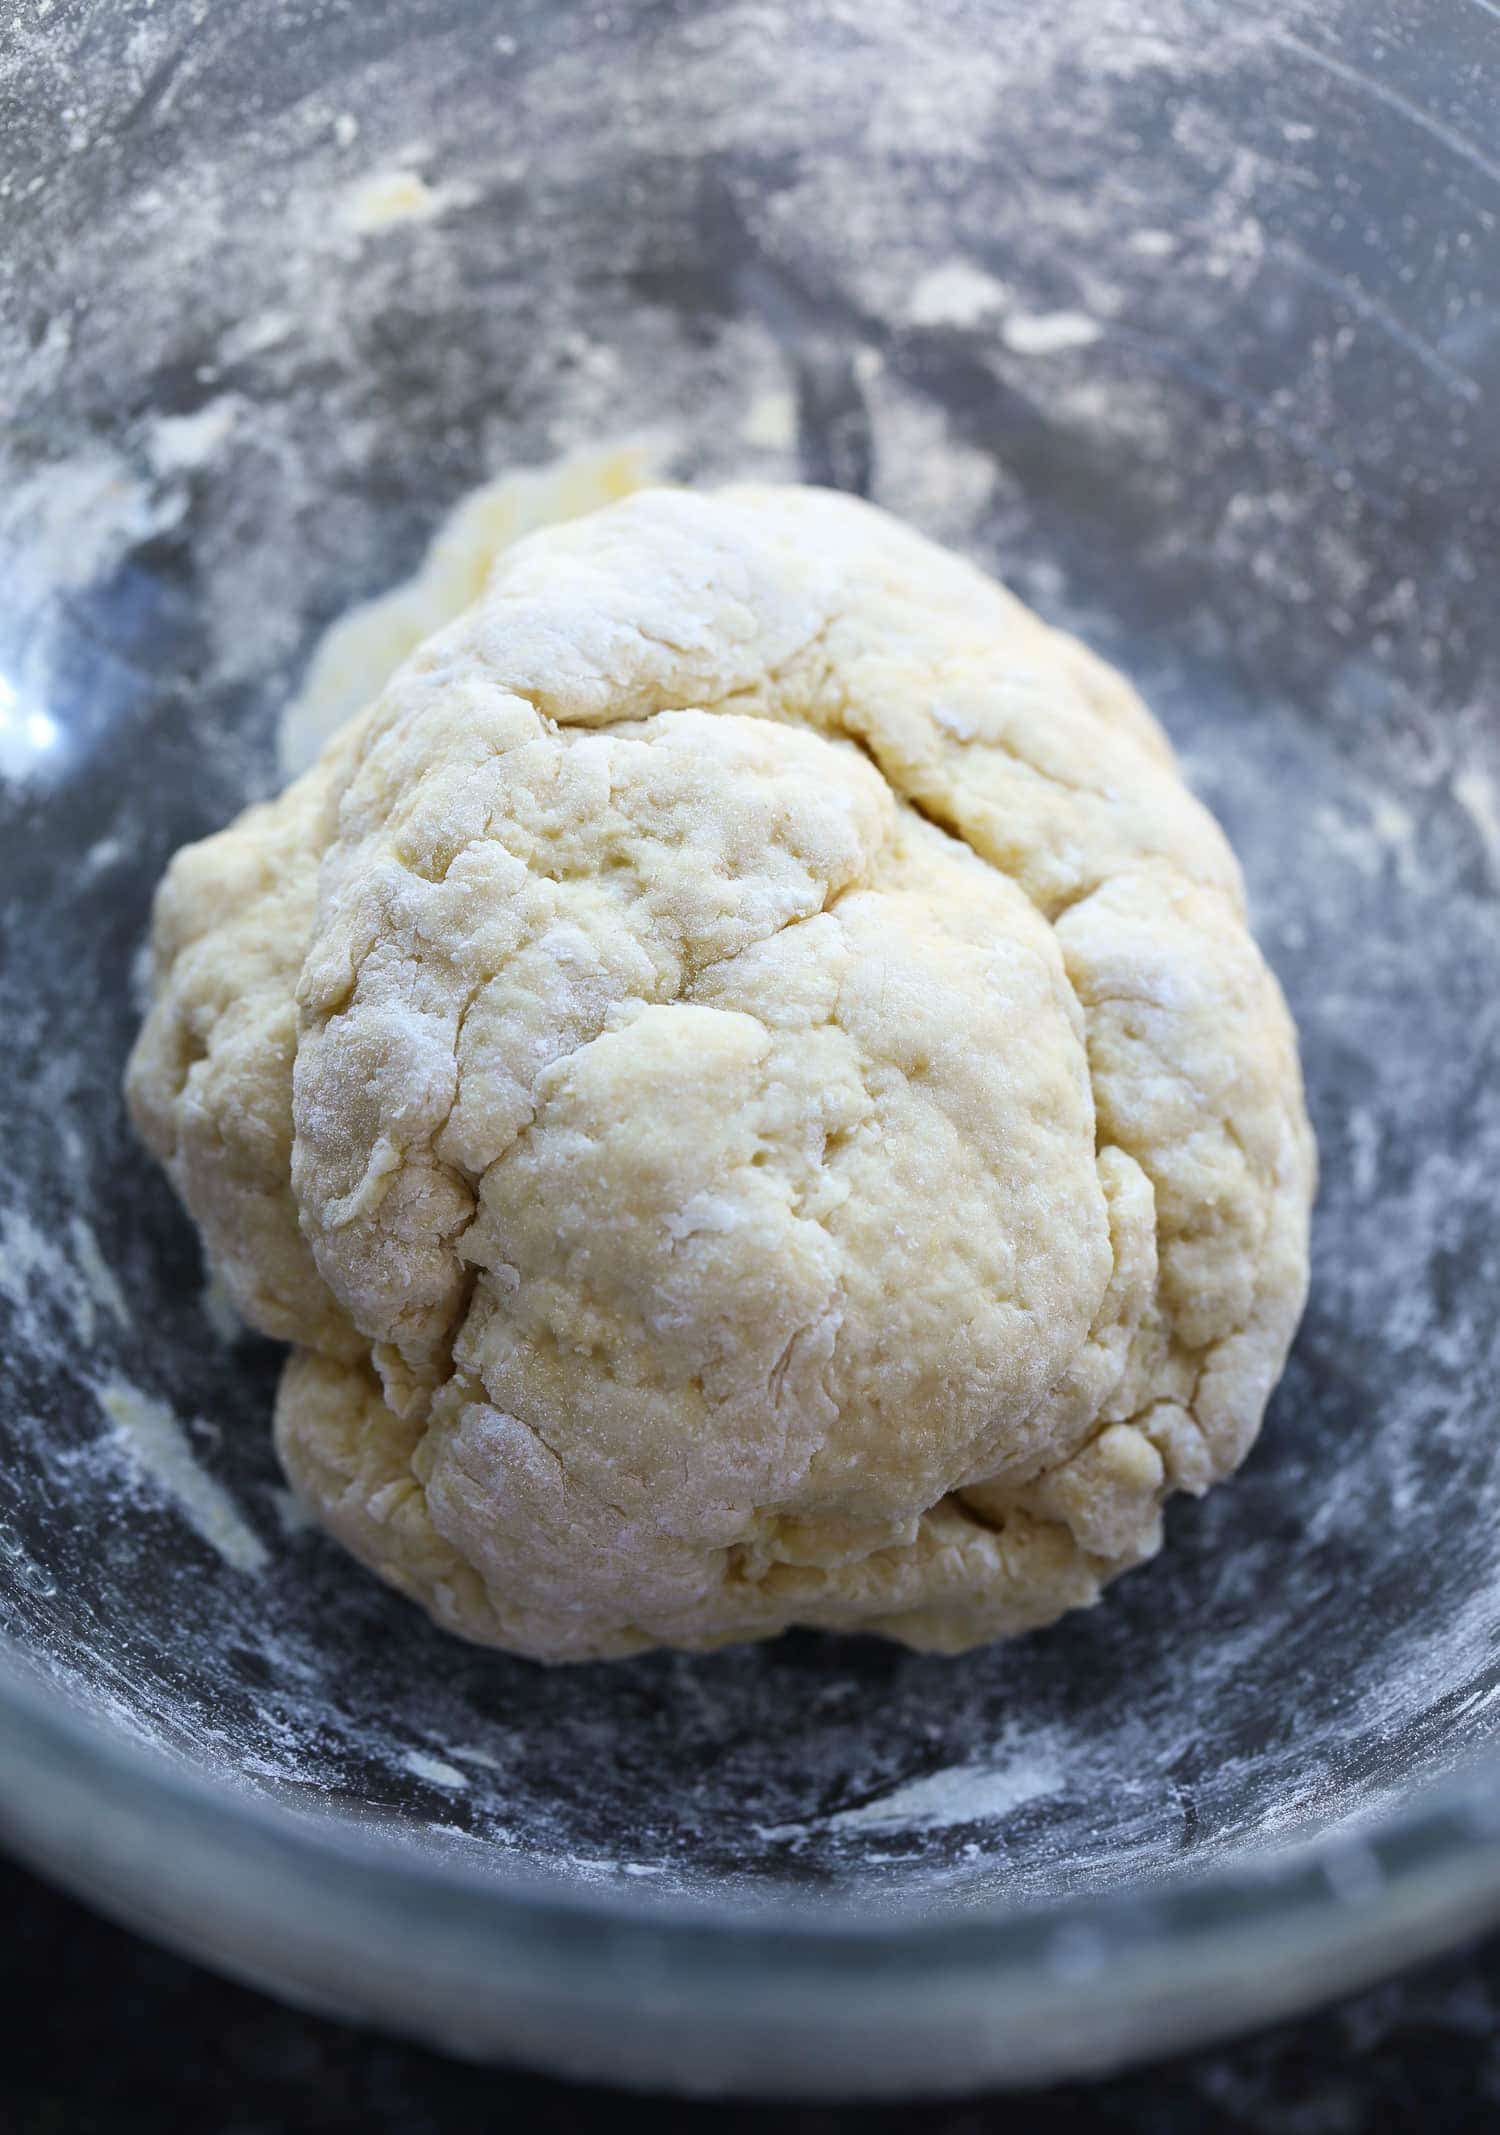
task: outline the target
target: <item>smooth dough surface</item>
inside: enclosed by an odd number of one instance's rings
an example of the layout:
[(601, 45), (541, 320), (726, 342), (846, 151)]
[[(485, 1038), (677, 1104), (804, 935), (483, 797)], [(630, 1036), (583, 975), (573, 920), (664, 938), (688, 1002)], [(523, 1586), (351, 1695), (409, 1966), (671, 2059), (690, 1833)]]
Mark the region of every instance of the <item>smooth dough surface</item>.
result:
[(1289, 1017), (1247, 929), (1236, 862), (1129, 686), (972, 567), (859, 501), (805, 488), (736, 487), (711, 495), (652, 489), (508, 549), (473, 608), (421, 646), (295, 786), (174, 860), (155, 911), (155, 998), (127, 1077), (130, 1102), (245, 1317), (294, 1346), (277, 1403), (276, 1439), (294, 1483), (352, 1552), (463, 1635), (552, 1660), (769, 1636), (793, 1623), (872, 1631), (947, 1651), (1044, 1624), (1159, 1547), (1162, 1500), (1228, 1474), (1250, 1447), (1304, 1300), (1314, 1160)]

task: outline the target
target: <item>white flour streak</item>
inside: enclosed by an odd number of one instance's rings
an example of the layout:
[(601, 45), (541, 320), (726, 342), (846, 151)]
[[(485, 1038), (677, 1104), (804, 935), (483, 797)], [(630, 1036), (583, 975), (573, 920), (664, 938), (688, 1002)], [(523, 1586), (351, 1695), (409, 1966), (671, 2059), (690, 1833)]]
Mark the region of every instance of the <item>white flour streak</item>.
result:
[(180, 1420), (165, 1403), (116, 1375), (94, 1388), (95, 1397), (135, 1467), (173, 1501), (196, 1532), (234, 1569), (251, 1574), (261, 1572), (269, 1557), (265, 1547), (225, 1489), (199, 1465)]
[(1000, 1763), (960, 1763), (900, 1784), (875, 1800), (808, 1822), (760, 1827), (760, 1837), (769, 1841), (806, 1838), (818, 1834), (929, 1832), (974, 1823), (997, 1824), (1030, 1802), (1062, 1793), (1067, 1783), (1061, 1759), (1038, 1747), (1020, 1748), (1010, 1755), (999, 1745)]
[(63, 1313), (78, 1344), (91, 1349), (96, 1337), (100, 1310), (125, 1327), (130, 1324), (129, 1310), (114, 1273), (107, 1264), (88, 1221), (75, 1212), (66, 1228), (72, 1254), (53, 1236), (33, 1222), (24, 1211), (14, 1208), (0, 1211), (0, 1292), (16, 1307), (38, 1344), (47, 1342), (45, 1308), (49, 1303)]
[(829, 1818), (828, 1829), (841, 1832), (947, 1828), (971, 1822), (997, 1822), (1030, 1802), (1061, 1791), (1065, 1776), (1056, 1761), (1040, 1753), (1023, 1753), (996, 1770), (972, 1765), (953, 1766), (912, 1781), (873, 1801)]
[(1008, 295), (1005, 285), (988, 273), (957, 258), (932, 269), (920, 277), (913, 289), (907, 315), (913, 324), (924, 326), (950, 325), (960, 327), (971, 327), (1005, 307)]
[(1500, 878), (1500, 798), (1494, 780), (1478, 768), (1472, 767), (1459, 772), (1453, 780), (1454, 797), (1467, 813), (1478, 832), (1493, 872)]
[(1029, 356), (1042, 356), (1089, 345), (1099, 339), (1102, 330), (1097, 321), (1079, 312), (1061, 311), (1047, 314), (1013, 314), (1004, 321), (1000, 330), (1006, 346), (1016, 353)]
[(401, 1761), (413, 1775), (432, 1784), (452, 1790), (461, 1790), (468, 1787), (468, 1776), (451, 1764), (421, 1751), (408, 1751)]
[(223, 394), (189, 415), (154, 417), (148, 432), (147, 449), (154, 472), (161, 477), (190, 473), (209, 463), (229, 437), (241, 415), (243, 404), (234, 394)]
[(341, 217), (347, 227), (358, 235), (373, 234), (399, 224), (431, 221), (453, 208), (470, 204), (477, 196), (476, 188), (460, 182), (433, 188), (417, 171), (397, 169), (372, 173), (352, 188), (344, 203)]
[(82, 1215), (75, 1212), (69, 1222), (69, 1235), (76, 1267), (94, 1303), (102, 1310), (108, 1313), (123, 1327), (129, 1327), (131, 1320), (128, 1306), (113, 1270), (105, 1259), (93, 1229)]
[(749, 403), (742, 421), (740, 434), (746, 445), (755, 450), (790, 453), (795, 446), (797, 437), (797, 409), (794, 395), (785, 388), (772, 387), (759, 394)]

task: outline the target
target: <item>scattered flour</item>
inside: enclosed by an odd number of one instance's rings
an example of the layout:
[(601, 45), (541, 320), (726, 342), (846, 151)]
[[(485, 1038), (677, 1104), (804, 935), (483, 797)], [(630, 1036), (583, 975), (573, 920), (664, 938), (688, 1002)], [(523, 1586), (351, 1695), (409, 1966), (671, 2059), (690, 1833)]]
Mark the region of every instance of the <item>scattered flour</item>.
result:
[(269, 1552), (222, 1486), (199, 1466), (180, 1420), (166, 1404), (116, 1375), (93, 1387), (97, 1401), (138, 1470), (171, 1498), (191, 1526), (233, 1569), (252, 1574), (264, 1570)]
[(222, 394), (190, 414), (154, 417), (149, 427), (145, 446), (154, 472), (162, 479), (194, 471), (209, 463), (234, 430), (245, 405), (236, 394)]
[(50, 709), (56, 694), (54, 675), (57, 646), (68, 635), (68, 597), (109, 578), (133, 548), (180, 523), (189, 504), (186, 483), (144, 477), (122, 452), (92, 444), (0, 489), (0, 552), (6, 556), (6, 621), (17, 635), (14, 662), (0, 679), (0, 779), (20, 784), (55, 770), (66, 757), (69, 734)]
[(1371, 808), (1372, 824), (1376, 835), (1394, 856), (1399, 880), (1406, 890), (1416, 890), (1422, 886), (1422, 866), (1418, 848), (1416, 819), (1410, 809), (1389, 795), (1378, 796)]
[(467, 1775), (450, 1763), (421, 1751), (407, 1751), (402, 1760), (406, 1768), (417, 1777), (435, 1785), (454, 1790), (463, 1790), (470, 1784)]
[(21, 1209), (0, 1210), (0, 1291), (18, 1305), (25, 1303), (30, 1281), (39, 1274), (55, 1285), (66, 1278), (67, 1266), (65, 1257), (49, 1237), (42, 1233)]
[(128, 975), (131, 1003), (138, 1017), (143, 1019), (151, 1004), (153, 990), (152, 965), (149, 937), (144, 934), (131, 958)]
[(1377, 1193), (1380, 1180), (1380, 1121), (1375, 1111), (1366, 1104), (1350, 1107), (1346, 1123), (1351, 1185), (1356, 1196), (1368, 1200)]
[(129, 850), (123, 839), (112, 833), (97, 839), (85, 852), (79, 866), (80, 877), (86, 880), (108, 871), (130, 857)]
[(797, 441), (797, 412), (795, 396), (786, 388), (772, 387), (758, 394), (750, 401), (741, 423), (740, 435), (747, 446), (760, 451), (791, 452)]
[(371, 235), (400, 224), (432, 221), (453, 208), (469, 205), (478, 197), (477, 187), (458, 181), (433, 188), (419, 172), (404, 168), (370, 173), (352, 188), (343, 202), (342, 219), (346, 227), (358, 235)]
[(841, 1832), (948, 1828), (969, 1822), (995, 1822), (1032, 1801), (1063, 1791), (1066, 1776), (1058, 1762), (1042, 1753), (1024, 1752), (994, 1770), (976, 1765), (955, 1765), (910, 1782), (877, 1800), (839, 1813), (828, 1820), (828, 1829)]
[(1178, 235), (1170, 230), (1152, 227), (1142, 227), (1132, 232), (1126, 240), (1127, 248), (1137, 255), (1148, 258), (1169, 258), (1177, 249), (1181, 241)]
[(1015, 353), (1028, 356), (1044, 356), (1090, 345), (1100, 338), (1102, 329), (1096, 320), (1076, 311), (1059, 311), (1045, 314), (1013, 313), (1003, 321), (1000, 331), (1006, 346)]
[(500, 1771), (505, 1768), (501, 1761), (489, 1752), (478, 1747), (466, 1744), (450, 1745), (449, 1755), (462, 1762), (490, 1770)]
[(82, 589), (108, 576), (130, 550), (179, 521), (186, 501), (180, 494), (158, 495), (121, 453), (100, 445), (85, 447), (17, 483), (0, 500), (0, 542), (21, 572), (21, 583), (8, 586), (8, 599), (21, 614), (39, 611), (62, 593)]
[(289, 340), (297, 330), (297, 320), (291, 312), (275, 307), (268, 307), (255, 313), (223, 334), (219, 343), (219, 359), (224, 364), (238, 363)]
[(0, 1210), (0, 1292), (21, 1312), (33, 1318), (48, 1302), (64, 1314), (79, 1345), (88, 1349), (94, 1344), (101, 1310), (124, 1327), (130, 1324), (129, 1310), (117, 1280), (103, 1256), (91, 1227), (81, 1215), (72, 1216), (67, 1231), (71, 1254), (58, 1239), (35, 1224), (22, 1208)]
[(1493, 873), (1500, 879), (1500, 794), (1493, 779), (1477, 767), (1470, 767), (1459, 772), (1453, 779), (1453, 795), (1473, 822), (1483, 844)]
[(815, 1834), (888, 1833), (910, 1830), (927, 1832), (980, 1822), (995, 1823), (1031, 1802), (1063, 1792), (1068, 1782), (1061, 1758), (1034, 1747), (1001, 1747), (1001, 1761), (995, 1764), (965, 1763), (953, 1765), (905, 1783), (874, 1800), (811, 1822), (761, 1827), (760, 1835), (767, 1840), (801, 1839)]
[(1369, 878), (1377, 877), (1388, 863), (1394, 863), (1398, 881), (1405, 890), (1417, 890), (1423, 886), (1423, 875), (1416, 839), (1416, 821), (1409, 809), (1386, 793), (1365, 799), (1352, 795), (1347, 803), (1320, 805), (1315, 812), (1317, 827), (1329, 845)]
[(112, 1316), (121, 1327), (129, 1327), (131, 1320), (129, 1309), (115, 1273), (106, 1260), (91, 1225), (80, 1213), (74, 1212), (69, 1221), (69, 1234), (75, 1266), (94, 1304)]
[(1009, 295), (1004, 283), (966, 261), (955, 259), (929, 270), (919, 278), (912, 291), (907, 314), (913, 325), (971, 327), (1005, 308)]

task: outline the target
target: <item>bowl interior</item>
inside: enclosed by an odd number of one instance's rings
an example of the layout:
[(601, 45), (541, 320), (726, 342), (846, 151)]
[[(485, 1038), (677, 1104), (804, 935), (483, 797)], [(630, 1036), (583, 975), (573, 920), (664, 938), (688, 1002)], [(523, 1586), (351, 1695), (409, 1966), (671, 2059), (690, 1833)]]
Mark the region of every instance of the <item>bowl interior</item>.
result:
[[(0, 1579), (5, 1635), (64, 1693), (197, 1770), (503, 1882), (516, 1871), (756, 1906), (811, 1888), (884, 1910), (1021, 1902), (1162, 1876), (1367, 1817), (1487, 1741), (1496, 1721), (1500, 1619), (1500, 1075), (1500, 169), (1480, 151), (1497, 81), (1473, 9), (1250, 10), (1003, 7), (892, 0), (857, 10), (728, 6), (307, 11), (299, 49), (250, 0), (187, 33), (184, 10), (61, 12), (49, 44), (12, 53), (0, 233), (0, 1028), (5, 1035), (0, 1233)], [(297, 1521), (267, 1439), (277, 1353), (221, 1324), (186, 1220), (126, 1129), (119, 1096), (151, 889), (170, 852), (275, 785), (275, 719), (324, 623), (409, 570), (446, 505), (487, 475), (596, 441), (646, 436), (677, 477), (798, 476), (862, 490), (967, 551), (1131, 673), (1244, 859), (1258, 931), (1297, 1016), (1323, 1165), (1311, 1309), (1260, 1446), (1236, 1484), (1171, 1514), (1167, 1551), (1085, 1617), (958, 1663), (801, 1634), (763, 1648), (553, 1672), (453, 1644)]]

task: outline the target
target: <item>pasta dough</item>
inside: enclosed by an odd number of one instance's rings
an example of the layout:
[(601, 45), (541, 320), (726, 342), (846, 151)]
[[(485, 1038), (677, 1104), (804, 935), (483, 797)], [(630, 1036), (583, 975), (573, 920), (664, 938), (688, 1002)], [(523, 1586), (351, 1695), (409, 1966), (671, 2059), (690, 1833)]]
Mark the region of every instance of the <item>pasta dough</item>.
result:
[(173, 860), (155, 912), (155, 1000), (128, 1072), (130, 1102), (244, 1315), (294, 1346), (277, 1403), (276, 1438), (292, 1480), (352, 1552), (463, 1635), (550, 1660), (722, 1643), (812, 1623), (949, 1651), (1046, 1623), (1158, 1548), (1162, 1500), (1230, 1473), (1253, 1440), (1304, 1300), (1314, 1162), (1290, 1020), (1247, 929), (1237, 864), (1148, 713), (1122, 679), (975, 570), (864, 503), (808, 488), (736, 487), (711, 495), (649, 489), (508, 549), (473, 608), (423, 643), (295, 786)]

